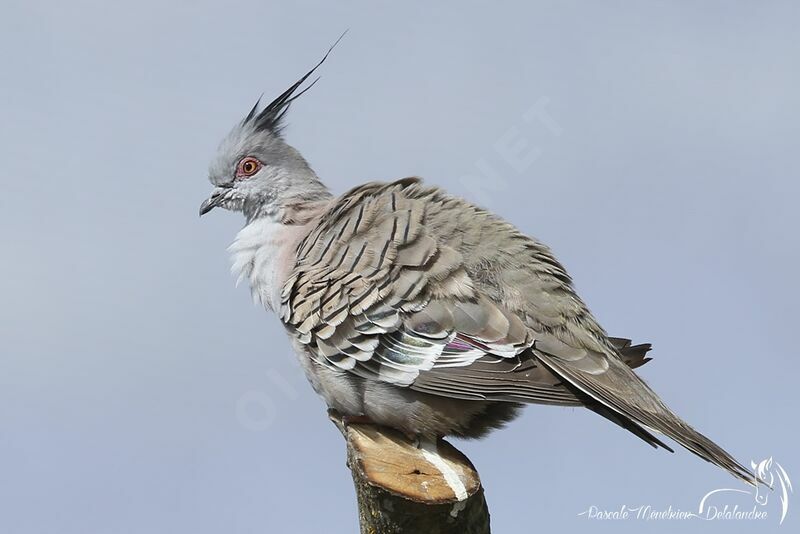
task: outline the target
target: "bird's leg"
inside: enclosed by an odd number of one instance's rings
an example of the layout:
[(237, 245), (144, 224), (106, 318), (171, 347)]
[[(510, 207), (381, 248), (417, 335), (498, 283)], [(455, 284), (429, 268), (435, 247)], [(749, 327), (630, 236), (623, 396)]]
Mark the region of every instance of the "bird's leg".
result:
[(353, 424), (377, 424), (367, 416), (362, 414), (360, 415), (341, 415), (342, 423), (346, 426)]
[[(335, 409), (329, 408), (328, 413), (329, 417), (336, 422), (338, 421), (337, 426), (340, 426), (340, 430), (354, 424), (365, 424), (382, 426), (374, 421), (368, 416), (363, 414), (355, 415), (350, 415), (342, 414)], [(414, 448), (420, 449), (423, 437), (421, 434), (410, 431), (395, 429), (403, 435), (411, 443)], [(439, 440), (436, 437), (434, 441)]]
[(329, 418), (335, 422), (343, 429), (352, 424), (376, 424), (367, 416), (362, 414), (360, 415), (351, 415), (343, 414), (337, 410), (329, 407), (328, 413)]
[[(345, 415), (341, 416), (342, 423), (346, 427), (352, 424), (365, 424), (383, 426), (375, 422), (368, 416), (363, 414), (361, 415)], [(400, 429), (393, 429), (404, 435), (408, 441), (410, 441), (412, 446), (417, 449), (421, 449), (421, 442), (422, 438), (421, 434), (416, 433)]]

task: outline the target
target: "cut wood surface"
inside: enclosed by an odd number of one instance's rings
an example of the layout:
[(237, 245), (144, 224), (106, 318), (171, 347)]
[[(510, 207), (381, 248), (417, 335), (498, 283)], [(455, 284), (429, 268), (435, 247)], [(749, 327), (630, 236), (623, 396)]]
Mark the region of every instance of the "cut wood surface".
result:
[(352, 473), (358, 502), (361, 534), (376, 534), (427, 533), (434, 534), (486, 534), (490, 532), (488, 511), (478, 473), (467, 457), (445, 440), (434, 441), (412, 439), (395, 430), (367, 423), (343, 423), (341, 417), (332, 412), (331, 418), (347, 441), (347, 464)]

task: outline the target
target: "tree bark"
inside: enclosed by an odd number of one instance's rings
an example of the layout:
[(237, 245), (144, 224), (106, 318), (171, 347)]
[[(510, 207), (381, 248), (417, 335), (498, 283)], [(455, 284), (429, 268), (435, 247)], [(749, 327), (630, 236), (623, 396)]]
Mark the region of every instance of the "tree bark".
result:
[(361, 534), (490, 534), (489, 514), (479, 476), (471, 462), (461, 452), (444, 440), (436, 442), (414, 440), (395, 430), (368, 423), (344, 423), (338, 414), (331, 412), (330, 417), (345, 437), (347, 448), (347, 464), (351, 471), (357, 496)]

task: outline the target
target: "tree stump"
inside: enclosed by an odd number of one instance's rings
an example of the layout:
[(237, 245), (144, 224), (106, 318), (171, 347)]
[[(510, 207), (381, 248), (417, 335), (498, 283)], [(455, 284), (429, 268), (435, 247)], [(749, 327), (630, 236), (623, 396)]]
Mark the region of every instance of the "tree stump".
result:
[(329, 416), (345, 437), (347, 446), (347, 464), (351, 471), (357, 496), (361, 534), (490, 534), (489, 514), (478, 474), (468, 458), (446, 441), (414, 440), (395, 430), (373, 424), (359, 423), (343, 423), (341, 416), (332, 411)]

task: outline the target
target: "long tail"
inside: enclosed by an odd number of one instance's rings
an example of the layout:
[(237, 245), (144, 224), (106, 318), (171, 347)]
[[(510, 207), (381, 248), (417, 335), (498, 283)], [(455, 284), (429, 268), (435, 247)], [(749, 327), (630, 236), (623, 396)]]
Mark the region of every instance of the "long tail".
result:
[[(670, 448), (651, 433), (657, 432), (670, 438), (701, 458), (726, 470), (734, 476), (751, 485), (762, 482), (750, 471), (719, 446), (686, 423), (671, 411), (648, 385), (624, 363), (626, 347), (619, 347), (621, 358), (608, 358), (609, 367), (600, 373), (587, 372), (571, 361), (559, 357), (542, 350), (534, 350), (539, 360), (584, 398), (587, 407), (633, 433), (654, 447), (663, 447), (672, 452)], [(638, 346), (641, 357), (650, 346)]]

